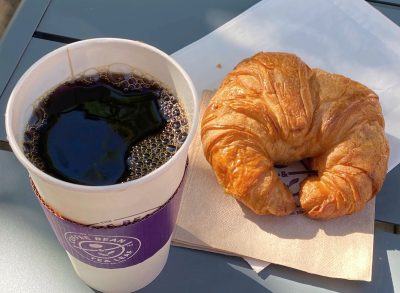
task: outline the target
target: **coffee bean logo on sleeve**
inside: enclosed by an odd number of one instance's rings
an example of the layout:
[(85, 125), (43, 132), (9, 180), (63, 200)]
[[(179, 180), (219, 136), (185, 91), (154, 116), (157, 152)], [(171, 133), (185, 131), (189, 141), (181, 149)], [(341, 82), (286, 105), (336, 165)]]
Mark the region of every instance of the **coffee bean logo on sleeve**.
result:
[(92, 235), (84, 233), (66, 232), (64, 236), (69, 245), (81, 256), (92, 262), (108, 265), (107, 264), (113, 265), (124, 262), (133, 257), (140, 249), (141, 245), (141, 241), (137, 238), (124, 236), (112, 236)]

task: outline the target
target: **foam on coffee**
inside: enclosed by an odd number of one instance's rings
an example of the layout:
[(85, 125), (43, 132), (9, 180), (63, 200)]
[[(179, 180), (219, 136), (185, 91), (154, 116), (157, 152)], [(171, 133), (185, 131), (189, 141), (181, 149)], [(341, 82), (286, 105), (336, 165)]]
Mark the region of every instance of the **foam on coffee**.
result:
[(187, 120), (185, 115), (185, 111), (179, 101), (175, 96), (164, 90), (159, 101), (161, 111), (166, 118), (167, 122), (163, 130), (159, 133), (150, 136), (144, 139), (140, 142), (132, 147), (131, 154), (127, 161), (131, 172), (127, 180), (137, 179), (143, 176), (159, 167), (172, 157), (174, 153), (178, 150), (185, 140), (189, 129)]

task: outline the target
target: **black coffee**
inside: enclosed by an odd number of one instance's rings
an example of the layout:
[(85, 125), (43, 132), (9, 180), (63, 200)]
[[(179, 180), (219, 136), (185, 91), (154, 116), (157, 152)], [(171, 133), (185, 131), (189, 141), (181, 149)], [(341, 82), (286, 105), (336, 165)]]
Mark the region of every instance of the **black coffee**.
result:
[(119, 74), (102, 71), (98, 74), (89, 76), (64, 83), (41, 99), (35, 108), (25, 133), (24, 150), (27, 157), (36, 166), (48, 174), (68, 182), (86, 185), (106, 185), (124, 182), (142, 177), (165, 163), (179, 148), (187, 137), (188, 123), (184, 109), (176, 97), (158, 83), (135, 74)]

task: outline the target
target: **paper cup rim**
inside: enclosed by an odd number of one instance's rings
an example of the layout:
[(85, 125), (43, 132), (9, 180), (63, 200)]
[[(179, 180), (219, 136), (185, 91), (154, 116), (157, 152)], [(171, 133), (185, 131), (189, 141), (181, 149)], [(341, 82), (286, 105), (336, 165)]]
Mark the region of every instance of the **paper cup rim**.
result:
[[(71, 190), (76, 190), (96, 193), (101, 192), (105, 192), (113, 190), (122, 190), (133, 186), (142, 184), (152, 180), (157, 176), (167, 171), (184, 151), (186, 152), (195, 135), (198, 124), (199, 116), (199, 103), (196, 89), (190, 77), (184, 69), (170, 56), (161, 50), (153, 46), (140, 41), (118, 38), (93, 38), (79, 41), (65, 45), (50, 52), (45, 55), (38, 60), (25, 71), (16, 84), (13, 89), (8, 100), (5, 115), (5, 123), (7, 138), (10, 146), (17, 159), (24, 165), (27, 170), (31, 171), (41, 178), (53, 184), (65, 187)], [(13, 116), (12, 106), (16, 97), (16, 93), (32, 71), (43, 63), (48, 58), (59, 53), (67, 48), (72, 48), (82, 46), (88, 43), (103, 43), (106, 42), (116, 42), (128, 44), (141, 47), (154, 52), (164, 58), (176, 68), (182, 75), (187, 83), (193, 98), (194, 111), (191, 126), (188, 135), (185, 141), (175, 154), (166, 162), (156, 169), (142, 177), (137, 179), (115, 184), (107, 185), (93, 186), (77, 184), (61, 180), (46, 173), (39, 169), (31, 162), (27, 159), (13, 134), (11, 123)]]

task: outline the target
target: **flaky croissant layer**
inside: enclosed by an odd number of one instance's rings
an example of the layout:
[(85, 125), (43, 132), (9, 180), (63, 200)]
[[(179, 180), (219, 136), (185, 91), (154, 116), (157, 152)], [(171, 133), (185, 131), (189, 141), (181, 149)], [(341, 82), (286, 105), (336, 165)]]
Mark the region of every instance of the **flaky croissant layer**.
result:
[(319, 69), (311, 69), (295, 55), (286, 53), (260, 53), (242, 61), (225, 78), (208, 106), (202, 119), (201, 128), (201, 137), (205, 156), (212, 167), (219, 182), (227, 192), (258, 214), (271, 214), (280, 216), (292, 213), (295, 208), (295, 201), (289, 190), (280, 180), (273, 168), (274, 164), (288, 163), (306, 158), (312, 158), (312, 167), (318, 171), (318, 176), (310, 177), (302, 182), (300, 192), (300, 203), (307, 216), (320, 219), (329, 219), (353, 213), (360, 210), (381, 189), (387, 170), (389, 148), (384, 133), (384, 121), (378, 97), (375, 93), (362, 84), (340, 75), (329, 73)]

